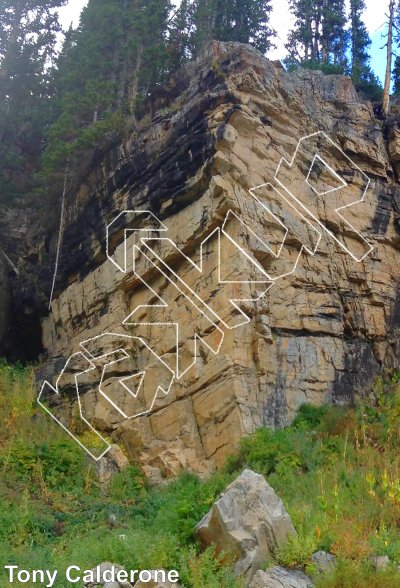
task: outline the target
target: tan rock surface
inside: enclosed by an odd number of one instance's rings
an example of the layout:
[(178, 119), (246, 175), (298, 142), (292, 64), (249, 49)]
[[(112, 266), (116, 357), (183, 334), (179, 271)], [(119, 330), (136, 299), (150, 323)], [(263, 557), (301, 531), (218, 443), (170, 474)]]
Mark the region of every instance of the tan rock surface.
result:
[[(385, 368), (396, 369), (400, 358), (399, 225), (400, 198), (392, 164), (397, 161), (395, 143), (390, 151), (371, 105), (358, 96), (349, 78), (302, 70), (290, 74), (251, 48), (231, 43), (214, 43), (177, 75), (164, 100), (179, 102), (181, 109), (167, 109), (155, 116), (150, 130), (134, 134), (111, 152), (68, 199), (59, 267), (51, 313), (43, 323), (43, 343), (51, 358), (65, 358), (77, 351), (79, 343), (106, 332), (140, 335), (169, 366), (176, 364), (171, 328), (153, 326), (167, 315), (164, 308), (146, 308), (147, 325), (134, 327), (122, 324), (129, 314), (152, 298), (134, 273), (122, 273), (105, 255), (106, 226), (123, 210), (151, 210), (166, 225), (168, 238), (196, 264), (200, 260), (200, 243), (207, 239), (206, 269), (201, 276), (172, 244), (158, 242), (148, 256), (156, 255), (173, 265), (174, 271), (211, 308), (211, 318), (219, 317), (224, 339), (217, 354), (219, 331), (210, 327), (177, 288), (140, 254), (136, 254), (136, 271), (156, 293), (170, 301), (169, 319), (182, 325), (179, 358), (182, 371), (195, 362), (165, 395), (159, 394), (150, 414), (129, 420), (96, 391), (94, 383), (88, 380), (83, 401), (97, 428), (125, 447), (130, 457), (173, 474), (182, 466), (206, 473), (235, 450), (240, 439), (260, 426), (283, 427), (290, 423), (301, 403), (343, 403), (369, 391), (372, 379)], [(317, 165), (312, 168), (307, 186), (304, 162), (291, 177), (288, 165), (281, 167), (281, 178), (294, 192), (301, 181), (305, 202), (331, 232), (331, 236), (309, 215), (305, 219), (275, 188), (264, 185), (273, 182), (281, 157), (290, 162), (302, 137), (322, 130), (360, 167), (358, 172), (337, 152), (336, 178)], [(242, 220), (231, 216), (226, 226), (231, 237), (243, 248), (244, 256), (225, 235), (221, 241), (221, 269), (226, 277), (239, 275), (253, 281), (261, 278), (255, 262), (274, 278), (293, 269), (298, 258), (296, 271), (278, 280), (259, 301), (239, 303), (250, 321), (235, 329), (239, 316), (228, 298), (245, 298), (254, 291), (246, 284), (226, 286), (223, 292), (218, 291), (218, 242), (214, 230), (222, 227), (229, 209)], [(364, 172), (372, 180), (363, 202), (343, 212), (352, 229), (334, 211), (362, 195)], [(116, 227), (110, 241), (113, 259), (123, 260), (123, 227)], [(133, 267), (132, 246), (138, 243), (138, 232), (127, 232), (128, 267)], [(315, 190), (322, 192), (342, 177), (348, 187), (317, 198)], [(347, 251), (353, 251), (359, 259), (366, 249), (364, 239), (373, 246), (373, 251), (358, 263)], [(264, 184), (254, 195), (275, 215), (266, 214), (248, 190)], [(118, 388), (118, 404), (129, 407), (129, 394)], [(318, 148), (325, 158), (332, 157), (332, 149), (321, 141)], [(211, 64), (216, 58), (227, 79), (216, 76)], [(193, 333), (195, 328), (203, 339), (194, 356)], [(282, 223), (289, 231), (284, 254), (276, 259), (285, 234)], [(323, 235), (313, 256), (301, 247), (315, 248), (319, 232)], [(115, 382), (126, 373), (115, 368)]]

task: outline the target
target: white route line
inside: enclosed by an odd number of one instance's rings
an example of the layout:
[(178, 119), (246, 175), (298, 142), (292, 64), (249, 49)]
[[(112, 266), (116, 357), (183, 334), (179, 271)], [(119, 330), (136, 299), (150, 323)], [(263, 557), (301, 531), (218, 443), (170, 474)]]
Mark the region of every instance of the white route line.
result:
[[(322, 229), (328, 233), (339, 245), (343, 249), (356, 261), (360, 262), (373, 250), (373, 246), (342, 216), (339, 211), (343, 210), (361, 202), (363, 202), (370, 183), (370, 179), (344, 152), (339, 146), (335, 143), (322, 131), (319, 131), (310, 135), (304, 137), (299, 141), (293, 157), (290, 163), (284, 158), (281, 159), (276, 172), (274, 178), (282, 188), (284, 188), (301, 207), (308, 214), (320, 225)], [(366, 180), (366, 185), (363, 191), (362, 197), (358, 200), (342, 207), (338, 207), (335, 212), (359, 237), (368, 247), (368, 251), (359, 259), (338, 239), (335, 236), (319, 219), (312, 214), (300, 200), (293, 195), (277, 177), (279, 173), (282, 164), (286, 163), (291, 169), (295, 163), (297, 155), (303, 142), (318, 135), (324, 136), (330, 144), (340, 151), (343, 156), (355, 167)], [(317, 156), (331, 173), (340, 179), (347, 187), (348, 185), (324, 160), (316, 154), (313, 159), (306, 181), (316, 194), (320, 195), (314, 187), (308, 182), (311, 171)], [(344, 188), (339, 186), (330, 191)]]
[(55, 286), (56, 277), (58, 268), (59, 256), (61, 245), (64, 214), (65, 201), (67, 181), (68, 167), (68, 162), (67, 164), (64, 179), (64, 184), (62, 198), (60, 219), (60, 223), (58, 239), (56, 256), (55, 267), (53, 277), (51, 292), (49, 300), (49, 311), (51, 308), (52, 299)]
[[(168, 394), (172, 386), (175, 374), (169, 367), (145, 342), (142, 338), (123, 334), (113, 333), (107, 332), (89, 339), (79, 344), (89, 356), (94, 360), (98, 360), (120, 352), (124, 353), (124, 357), (108, 363), (103, 368), (99, 388), (100, 393), (127, 419), (132, 419), (147, 413), (151, 411), (158, 396), (160, 390), (166, 395)], [(171, 378), (169, 386), (166, 391), (162, 386), (158, 386), (150, 409), (132, 416), (127, 416), (118, 405), (115, 404), (101, 388), (102, 387), (105, 370), (108, 366), (121, 361), (130, 357), (126, 350), (120, 348), (100, 356), (95, 356), (87, 349), (87, 345), (92, 341), (98, 340), (104, 337), (109, 337), (109, 336), (120, 339), (136, 340), (141, 342), (155, 358), (160, 361), (171, 374)], [(136, 398), (144, 379), (146, 371), (142, 371), (132, 375), (126, 376), (119, 380), (131, 395)], [(135, 394), (122, 382), (137, 375), (142, 375), (138, 390)]]
[[(275, 277), (269, 276), (271, 280), (275, 281), (294, 273), (304, 250), (314, 257), (322, 237), (322, 235), (292, 204), (276, 187), (269, 183), (265, 183), (249, 190), (249, 191), (252, 196), (264, 209), (284, 226), (286, 230), (286, 232), (278, 252), (275, 254), (269, 246), (265, 244), (277, 260), (279, 258), (286, 240), (289, 230), (272, 212), (267, 205), (257, 198), (254, 192), (256, 190), (269, 185), (289, 206), (293, 208), (296, 212), (310, 228), (310, 229), (318, 234), (318, 238), (313, 250), (311, 249), (304, 244), (302, 245), (292, 270)], [(256, 235), (258, 239), (260, 238)]]
[[(138, 305), (124, 320), (122, 324), (133, 326), (143, 326), (147, 325), (156, 326), (175, 326), (176, 332), (176, 364), (175, 375), (176, 379), (180, 379), (197, 361), (197, 342), (199, 340), (203, 344), (207, 346), (214, 355), (218, 354), (224, 338), (224, 334), (222, 330), (199, 308), (193, 302), (179, 287), (176, 283), (174, 283), (168, 275), (164, 273), (160, 267), (155, 265), (153, 261), (143, 252), (135, 246), (133, 248), (134, 253), (133, 257), (134, 261), (133, 267), (133, 271), (137, 278), (160, 300), (161, 304)], [(140, 308), (165, 307), (171, 306), (161, 299), (154, 291), (141, 277), (135, 270), (135, 249), (148, 260), (152, 266), (156, 268), (165, 278), (169, 282), (173, 285), (190, 304), (196, 308), (210, 324), (216, 330), (220, 333), (221, 338), (216, 352), (215, 350), (195, 332), (194, 336), (194, 361), (181, 373), (179, 369), (179, 323), (169, 322), (165, 323), (129, 322), (130, 317)], [(183, 284), (187, 287), (185, 283), (179, 279)], [(145, 240), (141, 238), (141, 243)], [(148, 248), (153, 254), (153, 251)]]
[[(117, 215), (117, 217), (107, 225), (106, 232), (106, 254), (108, 258), (122, 273), (127, 273), (127, 232), (151, 232), (168, 231), (168, 229), (151, 211), (143, 210), (145, 211), (130, 210), (126, 210), (128, 211), (123, 211)], [(122, 216), (129, 214), (142, 215), (146, 214), (150, 215), (162, 228), (140, 228), (124, 229), (124, 269), (114, 260), (112, 256), (109, 252), (109, 230), (112, 225)]]
[[(110, 446), (83, 416), (80, 399), (77, 377), (97, 368), (94, 361), (122, 352), (123, 357), (110, 362), (103, 366), (99, 389), (100, 393), (126, 418), (132, 419), (151, 412), (160, 390), (166, 396), (170, 391), (174, 378), (179, 379), (197, 362), (197, 341), (207, 346), (214, 355), (218, 354), (224, 338), (224, 333), (205, 313), (177, 284), (180, 284), (226, 327), (232, 329), (247, 323), (251, 320), (235, 302), (254, 302), (262, 298), (276, 280), (292, 273), (296, 270), (300, 258), (304, 250), (314, 255), (323, 236), (284, 194), (286, 193), (334, 239), (355, 261), (360, 262), (374, 249), (362, 236), (339, 212), (363, 201), (370, 183), (368, 176), (323, 132), (319, 131), (300, 139), (290, 164), (284, 157), (280, 160), (274, 179), (285, 192), (282, 193), (270, 183), (262, 184), (249, 190), (250, 195), (286, 231), (277, 253), (250, 228), (243, 221), (232, 209), (227, 212), (222, 227), (214, 230), (200, 245), (200, 264), (196, 263), (183, 253), (170, 238), (140, 237), (140, 244), (153, 254), (162, 266), (157, 265), (142, 251), (135, 244), (132, 248), (133, 256), (133, 273), (155, 296), (159, 304), (138, 305), (123, 322), (124, 325), (174, 326), (176, 331), (176, 368), (174, 372), (140, 337), (111, 333), (104, 333), (79, 344), (89, 357), (81, 352), (71, 355), (58, 378), (55, 388), (45, 381), (38, 396), (38, 402), (62, 427), (69, 434), (96, 460), (100, 459), (108, 450)], [(285, 186), (278, 178), (282, 164), (286, 164), (289, 168), (293, 167), (303, 141), (319, 135), (325, 137), (361, 174), (367, 180), (361, 199), (339, 208), (335, 209), (335, 213), (351, 228), (368, 247), (368, 251), (359, 259), (341, 242)], [(171, 380), (167, 391), (159, 385), (150, 408), (142, 413), (128, 417), (107, 395), (102, 388), (106, 367), (130, 357), (123, 348), (96, 357), (91, 354), (87, 347), (90, 342), (97, 340), (104, 336), (108, 336), (140, 341), (171, 373)], [(179, 371), (179, 323), (132, 323), (128, 320), (140, 308), (164, 308), (169, 306), (141, 277), (136, 271), (135, 258), (137, 252), (146, 258), (149, 263), (189, 301), (220, 334), (220, 341), (216, 351), (195, 332), (194, 337), (194, 359), (190, 366), (181, 373)], [(165, 241), (171, 245), (202, 274), (203, 272), (203, 247), (214, 234), (218, 237), (218, 284), (268, 284), (268, 287), (255, 298), (245, 299), (228, 299), (244, 318), (244, 322), (231, 327), (212, 310), (196, 292), (185, 283), (148, 244), (153, 241)], [(273, 277), (255, 260), (226, 232), (225, 228), (231, 214), (278, 259), (279, 259), (290, 229), (273, 213), (267, 205), (257, 198), (254, 191), (265, 186), (271, 187), (298, 214), (311, 230), (318, 234), (316, 245), (312, 248), (302, 245), (292, 271)], [(90, 368), (74, 376), (81, 419), (109, 446), (100, 457), (95, 457), (50, 411), (40, 400), (46, 383), (57, 395), (59, 382), (71, 359), (76, 356), (80, 356), (90, 364)], [(129, 232), (159, 232), (169, 230), (151, 211), (129, 210), (120, 212), (115, 219), (107, 225), (106, 238), (106, 253), (109, 260), (123, 273), (127, 273), (127, 238)], [(221, 233), (232, 242), (261, 273), (266, 276), (266, 280), (230, 281), (221, 279)], [(335, 190), (346, 188), (348, 184), (327, 163), (322, 157), (315, 153), (305, 181), (317, 195), (322, 196)], [(158, 227), (124, 229), (124, 267), (120, 266), (113, 258), (109, 250), (109, 235), (111, 226), (123, 215), (147, 215), (158, 223)], [(317, 159), (339, 180), (342, 185), (320, 193), (309, 182), (311, 171)], [(118, 380), (135, 399), (142, 385), (146, 371), (142, 371), (122, 378)], [(50, 305), (53, 293), (58, 262), (66, 185), (65, 181), (61, 214), (61, 219), (55, 270)], [(123, 383), (136, 376), (142, 376), (135, 394)], [(165, 267), (175, 278), (176, 283), (160, 268)]]
[[(70, 356), (57, 379), (55, 388), (49, 382), (45, 381), (42, 386), (40, 393), (39, 393), (37, 401), (48, 414), (72, 437), (91, 457), (97, 461), (107, 453), (111, 446), (92, 426), (84, 417), (82, 413), (82, 408), (80, 399), (79, 388), (77, 381), (77, 377), (97, 367), (81, 352), (77, 352)], [(96, 457), (88, 448), (84, 446), (82, 442), (51, 412), (41, 400), (42, 393), (46, 384), (58, 395), (60, 394), (58, 390), (59, 382), (71, 359), (79, 356), (89, 363), (91, 367), (87, 370), (82, 371), (74, 375), (74, 377), (79, 409), (80, 417), (97, 436), (108, 446), (100, 456)]]
[[(99, 387), (100, 392), (126, 419), (132, 419), (151, 412), (160, 390), (166, 395), (169, 393), (174, 380), (174, 373), (164, 361), (160, 359), (146, 343), (141, 338), (132, 336), (114, 333), (104, 333), (80, 343), (80, 345), (85, 352), (80, 351), (71, 355), (68, 359), (57, 379), (55, 387), (51, 385), (47, 380), (43, 382), (37, 401), (42, 408), (96, 461), (105, 455), (111, 446), (93, 427), (83, 415), (78, 383), (77, 378), (82, 375), (87, 373), (98, 367), (93, 361), (103, 359), (120, 351), (126, 356), (115, 361), (110, 362), (103, 367), (102, 379), (106, 367), (111, 364), (120, 361), (129, 357), (125, 350), (121, 348), (99, 356), (93, 356), (85, 346), (91, 342), (105, 336), (109, 336), (133, 340), (137, 340), (147, 348), (153, 356), (163, 363), (163, 364), (171, 374), (171, 380), (168, 390), (164, 390), (160, 385), (158, 387), (153, 400), (149, 409), (145, 411), (129, 417), (101, 390), (102, 378)], [(89, 364), (89, 368), (79, 372), (74, 375), (75, 385), (79, 409), (80, 417), (88, 426), (107, 446), (100, 456), (96, 456), (57, 418), (41, 400), (45, 385), (50, 387), (55, 394), (59, 395), (59, 382), (73, 357), (79, 357)], [(130, 390), (123, 383), (123, 381), (133, 376), (123, 377), (121, 382), (128, 391), (134, 396)], [(139, 389), (143, 380), (145, 372), (141, 372), (135, 375), (143, 374)]]

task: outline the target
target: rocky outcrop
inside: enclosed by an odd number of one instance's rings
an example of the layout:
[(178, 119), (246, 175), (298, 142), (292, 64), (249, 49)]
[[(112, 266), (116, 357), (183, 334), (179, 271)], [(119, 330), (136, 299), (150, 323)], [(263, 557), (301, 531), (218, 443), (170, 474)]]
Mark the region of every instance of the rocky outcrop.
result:
[[(106, 256), (106, 230), (122, 210), (150, 210), (167, 227), (169, 237), (188, 258), (199, 261), (199, 245), (208, 238), (208, 279), (196, 278), (187, 261), (175, 249), (155, 249), (177, 274), (189, 279), (194, 292), (215, 309), (221, 321), (238, 319), (231, 303), (222, 304), (215, 283), (216, 253), (215, 230), (227, 226), (248, 257), (233, 259), (234, 247), (227, 237), (223, 250), (227, 277), (235, 272), (256, 279), (250, 259), (274, 275), (299, 258), (296, 271), (275, 282), (262, 299), (251, 303), (245, 287), (231, 287), (243, 294), (240, 307), (250, 320), (237, 329), (223, 328), (224, 339), (216, 355), (204, 344), (196, 349), (197, 361), (154, 406), (150, 414), (129, 420), (99, 394), (89, 379), (84, 383), (83, 404), (97, 429), (125, 448), (130, 457), (161, 471), (173, 461), (203, 473), (222, 463), (242, 438), (261, 426), (278, 427), (289, 425), (301, 403), (345, 403), (368, 391), (375, 376), (398, 365), (400, 354), (399, 246), (398, 113), (393, 111), (385, 129), (375, 117), (372, 106), (357, 94), (350, 78), (309, 71), (286, 72), (279, 62), (271, 62), (250, 47), (232, 43), (211, 43), (194, 62), (179, 71), (163, 91), (159, 111), (147, 127), (143, 123), (90, 169), (81, 185), (67, 194), (54, 296), (49, 316), (43, 322), (43, 344), (53, 366), (58, 366), (79, 349), (79, 343), (105, 332), (132, 334), (133, 327), (121, 324), (146, 295), (137, 276), (120, 271)], [(307, 206), (316, 205), (318, 219), (326, 225), (320, 242), (314, 252), (318, 223), (309, 215), (306, 220), (276, 191), (264, 187), (273, 181), (281, 158), (290, 163), (301, 138), (323, 130), (359, 168), (352, 168), (342, 155), (330, 175), (321, 161), (333, 153), (321, 145), (322, 158), (309, 169), (301, 163), (297, 177), (289, 178), (287, 165), (280, 168), (285, 186), (307, 185)], [(25, 298), (39, 297), (33, 284), (51, 286), (52, 276), (36, 271), (50, 253), (50, 265), (54, 268), (56, 236), (28, 229), (29, 250), (12, 258), (21, 270), (21, 285), (30, 284)], [(194, 356), (192, 324), (197, 324), (178, 295), (174, 300), (174, 317), (186, 325), (180, 343), (184, 363)], [(166, 361), (172, 361), (171, 336), (163, 329), (156, 332), (140, 331)], [(158, 294), (167, 293), (165, 279), (142, 260), (137, 259), (137, 269)], [(343, 213), (352, 226), (345, 226), (334, 210), (362, 195), (362, 173), (372, 179), (363, 202)], [(124, 226), (116, 222), (110, 231), (110, 253), (117, 258), (123, 256)], [(263, 215), (248, 190), (265, 185), (256, 195), (276, 216)], [(275, 259), (283, 240), (284, 227), (291, 229), (281, 266)], [(199, 323), (200, 335), (215, 348), (209, 328)], [(367, 240), (374, 250), (358, 263), (348, 251), (361, 258)], [(19, 316), (30, 317), (30, 312), (28, 303), (19, 304)], [(128, 230), (128, 252), (139, 236)], [(127, 398), (122, 388), (118, 392), (118, 403), (125, 404)], [(72, 414), (77, 399), (67, 390)], [(334, 191), (343, 180), (349, 192)], [(228, 209), (235, 213), (224, 226)], [(136, 221), (127, 228), (141, 228)], [(155, 312), (147, 322), (156, 322)], [(235, 291), (226, 299), (239, 297)]]
[(276, 566), (267, 570), (266, 572), (259, 570), (255, 576), (249, 588), (311, 588), (314, 584), (312, 580), (301, 571), (293, 570), (288, 570)]
[(235, 577), (244, 576), (244, 586), (248, 586), (257, 570), (264, 564), (270, 554), (274, 554), (277, 547), (282, 547), (289, 535), (297, 535), (290, 518), (281, 500), (265, 480), (263, 476), (250, 470), (244, 470), (242, 474), (230, 485), (208, 513), (196, 526), (197, 536), (201, 545), (205, 547), (215, 543), (218, 553), (224, 552), (229, 560), (235, 562)]

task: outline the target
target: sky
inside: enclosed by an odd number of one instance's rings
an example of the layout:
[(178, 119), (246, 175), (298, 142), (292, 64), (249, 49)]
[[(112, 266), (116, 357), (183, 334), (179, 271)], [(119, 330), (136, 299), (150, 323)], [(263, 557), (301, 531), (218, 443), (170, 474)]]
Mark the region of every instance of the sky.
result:
[[(366, 6), (366, 10), (364, 14), (364, 21), (370, 34), (372, 42), (371, 49), (371, 67), (383, 83), (386, 64), (386, 51), (381, 49), (385, 42), (381, 37), (382, 33), (386, 31), (384, 25), (386, 18), (384, 13), (388, 11), (389, 0), (365, 0)], [(284, 47), (287, 37), (288, 32), (291, 28), (292, 20), (288, 7), (289, 5), (288, 0), (272, 0), (273, 10), (271, 16), (271, 25), (276, 31), (278, 36), (275, 41), (277, 49), (270, 51), (267, 56), (270, 59), (282, 59), (285, 55), (285, 51)], [(60, 20), (64, 29), (67, 29), (72, 22), (74, 27), (78, 25), (79, 19), (79, 15), (83, 7), (87, 4), (87, 0), (69, 0), (68, 4), (59, 10)]]

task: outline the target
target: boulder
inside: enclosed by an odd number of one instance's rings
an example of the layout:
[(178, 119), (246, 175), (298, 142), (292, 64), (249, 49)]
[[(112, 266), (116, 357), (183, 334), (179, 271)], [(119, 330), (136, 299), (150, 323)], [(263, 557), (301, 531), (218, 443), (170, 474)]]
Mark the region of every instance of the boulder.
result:
[(259, 570), (254, 577), (249, 588), (308, 588), (313, 586), (314, 584), (312, 580), (302, 572), (297, 570), (289, 570), (276, 566), (267, 570), (266, 572)]
[(263, 476), (250, 470), (244, 470), (242, 474), (232, 483), (228, 487), (225, 492), (198, 524), (196, 528), (197, 536), (203, 548), (215, 543), (217, 547), (217, 553), (226, 552), (225, 561), (235, 561), (235, 573), (237, 577), (243, 575), (245, 587), (249, 585), (254, 575), (270, 554), (274, 553), (276, 548), (283, 545), (288, 535), (297, 535), (294, 527), (281, 499), (277, 496), (274, 490), (266, 481)]
[[(149, 582), (145, 582), (139, 581), (135, 583), (134, 588), (182, 588), (182, 584), (175, 582), (170, 582), (168, 579), (167, 572), (164, 570), (151, 570), (151, 578), (152, 578)], [(165, 582), (163, 579), (162, 572), (164, 572), (165, 576)]]
[(148, 465), (144, 465), (142, 468), (148, 482), (149, 486), (153, 488), (168, 484), (168, 480), (163, 476), (163, 473), (160, 468), (155, 467)]
[(390, 562), (389, 557), (387, 556), (372, 556), (370, 559), (372, 564), (374, 565), (375, 571), (380, 571), (378, 570), (386, 569)]
[(101, 495), (107, 495), (108, 491), (108, 485), (112, 476), (113, 475), (121, 471), (129, 465), (129, 461), (117, 444), (112, 445), (107, 453), (95, 463), (95, 470), (100, 486)]
[[(148, 574), (146, 574), (146, 581), (138, 579), (133, 585), (128, 581), (117, 581), (116, 575), (120, 571), (125, 569), (121, 566), (108, 562), (104, 562), (99, 565), (99, 572), (100, 582), (84, 582), (84, 588), (182, 588), (182, 585), (178, 582), (170, 582), (168, 579), (168, 572), (162, 569), (154, 570), (149, 570), (151, 577), (147, 582)], [(103, 580), (103, 575), (105, 571), (111, 571), (112, 567), (114, 567), (115, 573), (115, 581), (107, 582)], [(94, 579), (96, 579), (97, 567), (96, 567), (92, 569), (94, 575)]]
[(96, 582), (97, 566), (91, 569), (94, 575), (94, 582), (84, 582), (84, 587), (87, 588), (132, 588), (131, 582), (126, 581), (122, 581), (118, 582), (115, 578), (115, 581), (105, 582), (103, 579), (103, 575), (105, 571), (111, 571), (113, 566), (115, 571), (115, 576), (120, 571), (125, 569), (122, 566), (114, 564), (110, 562), (102, 562), (98, 567), (100, 568), (99, 571), (100, 582)]
[(333, 555), (323, 551), (318, 551), (311, 556), (311, 561), (315, 563), (319, 572), (322, 574), (327, 572), (330, 569), (336, 565), (336, 557)]

